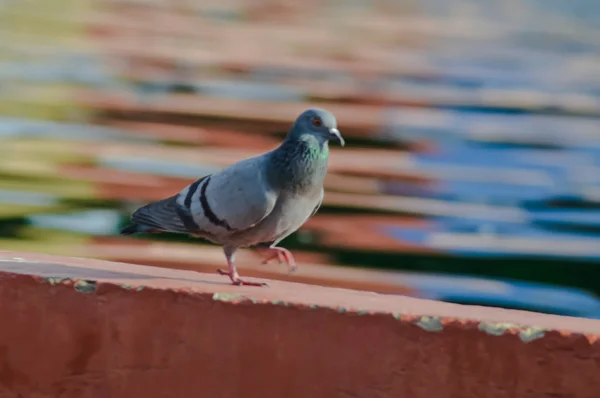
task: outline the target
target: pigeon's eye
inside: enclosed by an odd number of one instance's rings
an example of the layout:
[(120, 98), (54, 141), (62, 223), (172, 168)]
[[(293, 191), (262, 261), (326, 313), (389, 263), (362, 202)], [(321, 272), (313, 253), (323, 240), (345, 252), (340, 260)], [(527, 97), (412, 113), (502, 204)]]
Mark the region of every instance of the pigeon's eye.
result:
[(312, 119), (312, 122), (313, 126), (317, 127), (321, 127), (322, 126), (322, 122), (320, 118), (316, 118), (316, 117)]

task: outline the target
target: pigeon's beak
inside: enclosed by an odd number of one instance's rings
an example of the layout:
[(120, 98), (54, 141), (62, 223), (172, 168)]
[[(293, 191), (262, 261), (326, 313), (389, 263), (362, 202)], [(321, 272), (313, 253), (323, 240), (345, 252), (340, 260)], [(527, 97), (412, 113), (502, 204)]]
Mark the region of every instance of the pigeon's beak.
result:
[(332, 128), (329, 130), (330, 134), (330, 140), (333, 140), (339, 143), (341, 147), (344, 147), (345, 143), (345, 142), (340, 132), (337, 128)]

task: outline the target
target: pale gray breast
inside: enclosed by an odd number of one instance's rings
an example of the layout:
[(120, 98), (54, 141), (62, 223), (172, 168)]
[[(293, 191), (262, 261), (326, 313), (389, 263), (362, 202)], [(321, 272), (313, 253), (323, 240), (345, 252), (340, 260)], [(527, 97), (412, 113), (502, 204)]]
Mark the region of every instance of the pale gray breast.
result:
[(301, 227), (311, 215), (321, 199), (320, 190), (316, 193), (312, 192), (304, 195), (288, 192), (280, 194), (272, 211), (266, 218), (252, 228), (236, 235), (232, 236), (232, 239), (242, 245), (253, 245), (266, 242), (279, 241), (290, 235)]

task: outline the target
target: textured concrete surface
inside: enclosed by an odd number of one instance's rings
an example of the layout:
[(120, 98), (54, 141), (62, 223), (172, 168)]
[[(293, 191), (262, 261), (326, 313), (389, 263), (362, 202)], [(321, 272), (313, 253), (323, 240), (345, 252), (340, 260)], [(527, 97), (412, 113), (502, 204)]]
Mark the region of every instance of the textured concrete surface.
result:
[(83, 259), (0, 251), (0, 397), (249, 397), (404, 397), (419, 398), (582, 397), (597, 398), (600, 390), (600, 321), (449, 304), (403, 297), (274, 281), (267, 288), (235, 287), (217, 275)]

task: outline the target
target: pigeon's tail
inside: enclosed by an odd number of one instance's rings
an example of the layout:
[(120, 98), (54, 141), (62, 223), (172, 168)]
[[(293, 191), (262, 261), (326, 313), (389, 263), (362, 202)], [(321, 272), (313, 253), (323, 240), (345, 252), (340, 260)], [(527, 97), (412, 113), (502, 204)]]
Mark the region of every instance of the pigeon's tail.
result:
[(182, 221), (178, 211), (179, 207), (176, 201), (177, 195), (169, 198), (150, 203), (136, 210), (131, 217), (131, 224), (123, 228), (120, 233), (124, 235), (129, 235), (137, 233), (174, 232), (177, 233), (185, 233), (189, 232)]
[(120, 234), (123, 235), (130, 235), (141, 232), (144, 232), (142, 227), (140, 225), (136, 224), (129, 224), (120, 230)]
[(138, 224), (132, 223), (119, 230), (121, 235), (132, 235), (138, 233), (154, 233), (167, 232), (166, 230), (162, 229), (155, 228), (145, 225)]

